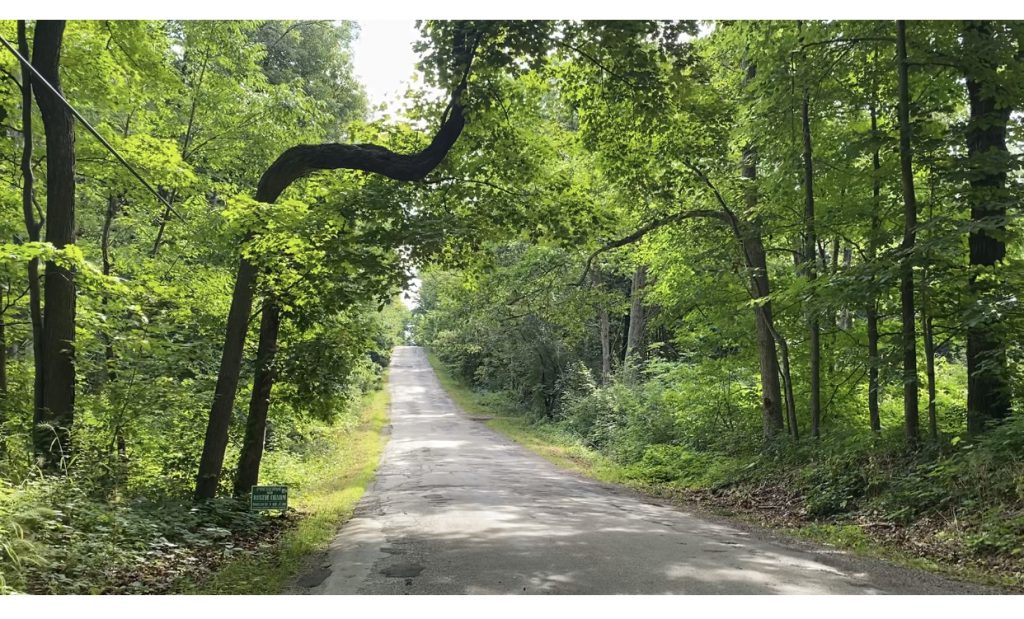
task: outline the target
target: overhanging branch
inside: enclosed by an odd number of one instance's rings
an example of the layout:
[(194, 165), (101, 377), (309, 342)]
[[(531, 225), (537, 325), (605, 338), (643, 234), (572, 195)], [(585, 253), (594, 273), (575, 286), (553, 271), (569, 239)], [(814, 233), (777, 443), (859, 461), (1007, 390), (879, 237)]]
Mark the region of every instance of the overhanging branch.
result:
[(602, 253), (637, 242), (650, 232), (665, 226), (687, 219), (703, 217), (717, 219), (729, 224), (729, 217), (724, 213), (719, 211), (703, 209), (696, 209), (687, 211), (676, 213), (659, 218), (645, 224), (629, 235), (607, 243), (590, 254), (585, 263), (584, 270), (579, 281), (579, 286), (584, 283), (594, 260)]
[(455, 104), (450, 115), (426, 149), (414, 154), (399, 154), (379, 145), (369, 144), (335, 144), (299, 145), (288, 149), (265, 171), (258, 185), (255, 197), (260, 202), (273, 203), (285, 189), (298, 179), (316, 170), (352, 169), (379, 174), (399, 181), (419, 181), (439, 165), (460, 135), (465, 123), (461, 105)]
[(464, 128), (465, 122), (461, 98), (466, 89), (472, 64), (481, 35), (478, 34), (466, 60), (463, 74), (459, 83), (454, 89), (447, 107), (443, 112), (441, 124), (430, 145), (422, 151), (412, 154), (399, 154), (376, 144), (336, 144), (300, 145), (290, 148), (280, 155), (262, 175), (257, 188), (255, 200), (271, 204), (296, 180), (314, 171), (323, 170), (348, 169), (376, 173), (399, 181), (420, 181), (440, 164), (454, 144)]

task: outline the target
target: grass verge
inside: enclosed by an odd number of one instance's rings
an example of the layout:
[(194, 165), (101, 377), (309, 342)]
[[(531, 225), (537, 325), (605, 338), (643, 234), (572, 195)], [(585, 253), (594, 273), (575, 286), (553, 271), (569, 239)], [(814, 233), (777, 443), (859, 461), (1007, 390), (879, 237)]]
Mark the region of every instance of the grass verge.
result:
[(326, 548), (340, 526), (352, 516), (355, 506), (374, 477), (386, 439), (383, 430), (388, 421), (389, 393), (386, 382), (381, 389), (367, 396), (357, 425), (349, 428), (341, 427), (336, 430), (331, 450), (308, 465), (305, 477), (289, 499), (299, 516), (297, 525), (287, 530), (269, 547), (254, 555), (249, 555), (230, 560), (213, 574), (198, 582), (186, 582), (177, 588), (179, 593), (214, 594), (267, 594), (283, 592), (299, 573), (309, 556)]

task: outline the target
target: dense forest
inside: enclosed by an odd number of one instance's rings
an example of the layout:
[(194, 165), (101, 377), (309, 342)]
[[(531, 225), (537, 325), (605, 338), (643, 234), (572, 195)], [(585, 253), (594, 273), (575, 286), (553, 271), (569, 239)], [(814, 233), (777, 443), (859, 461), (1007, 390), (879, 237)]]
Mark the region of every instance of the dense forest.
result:
[[(402, 116), (374, 115), (352, 68), (353, 23), (321, 21), (7, 21), (0, 21), (0, 228), (0, 591), (61, 592), (175, 591), (237, 556), (260, 557), (260, 546), (315, 518), (305, 513), (276, 519), (247, 511), (246, 496), (257, 481), (311, 489), (324, 482), (325, 459), (367, 429), (366, 404), (383, 385), (392, 348), (410, 336), (492, 410), (515, 416), (527, 430), (599, 454), (643, 488), (768, 510), (788, 521), (825, 525), (854, 543), (878, 538), (922, 556), (1024, 582), (1024, 422), (1021, 417), (1024, 250), (1016, 235), (1020, 180), (1020, 113), (1024, 105), (1024, 24), (992, 21), (582, 22), (420, 22), (420, 81), (406, 93)], [(418, 276), (419, 304), (411, 316), (399, 296)]]

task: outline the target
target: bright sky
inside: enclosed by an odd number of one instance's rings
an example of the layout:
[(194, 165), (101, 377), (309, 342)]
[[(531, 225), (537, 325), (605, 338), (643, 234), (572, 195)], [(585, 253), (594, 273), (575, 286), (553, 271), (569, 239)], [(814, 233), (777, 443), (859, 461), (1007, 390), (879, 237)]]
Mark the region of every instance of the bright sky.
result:
[[(354, 45), (354, 67), (357, 78), (364, 85), (371, 109), (385, 103), (387, 113), (397, 115), (401, 99), (416, 70), (414, 66), (419, 57), (412, 50), (412, 45), (418, 38), (414, 20), (360, 20), (360, 35)], [(415, 307), (418, 301), (419, 278), (414, 278), (403, 293), (402, 300), (410, 308)], [(386, 112), (373, 112), (375, 118)]]
[[(414, 20), (359, 20), (360, 34), (354, 45), (354, 66), (356, 75), (365, 87), (371, 108), (383, 103), (387, 105), (388, 112), (394, 114), (400, 106), (398, 104), (416, 70), (414, 65), (418, 58), (412, 50), (412, 45), (418, 38)], [(375, 112), (374, 117), (381, 115)]]

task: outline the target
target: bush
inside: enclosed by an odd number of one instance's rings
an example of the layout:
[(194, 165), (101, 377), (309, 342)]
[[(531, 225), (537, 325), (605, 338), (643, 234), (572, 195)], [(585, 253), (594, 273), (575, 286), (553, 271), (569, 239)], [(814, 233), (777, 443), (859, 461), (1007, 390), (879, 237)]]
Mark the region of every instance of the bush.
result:
[(652, 445), (645, 450), (641, 459), (627, 469), (627, 478), (654, 483), (664, 483), (689, 489), (716, 488), (732, 483), (742, 467), (739, 461), (725, 456), (695, 452), (685, 447), (676, 445)]

